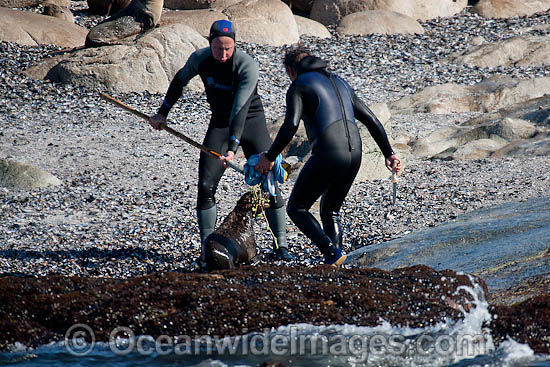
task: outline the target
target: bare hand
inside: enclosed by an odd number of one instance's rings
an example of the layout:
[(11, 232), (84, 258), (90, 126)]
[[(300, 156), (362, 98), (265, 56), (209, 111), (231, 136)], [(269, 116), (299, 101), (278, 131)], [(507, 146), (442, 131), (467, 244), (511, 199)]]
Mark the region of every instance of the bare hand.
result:
[(402, 165), (401, 160), (396, 156), (398, 155), (394, 154), (387, 158), (386, 157), (385, 163), (388, 170), (393, 171), (393, 163), (395, 160), (396, 164), (396, 168), (395, 166), (396, 172), (396, 174), (399, 174), (402, 169)]
[(164, 124), (165, 126), (166, 124), (166, 117), (161, 114), (159, 114), (157, 113), (149, 118), (149, 124), (156, 130), (160, 130)]
[(224, 155), (226, 156), (221, 156), (220, 159), (222, 161), (222, 165), (227, 168), (228, 167), (226, 163), (227, 162), (233, 161), (235, 158), (235, 153), (232, 151), (226, 151), (228, 152)]
[(273, 168), (274, 164), (274, 162), (270, 161), (266, 158), (264, 153), (260, 153), (260, 160), (255, 167), (255, 170), (265, 175), (267, 175), (269, 171)]

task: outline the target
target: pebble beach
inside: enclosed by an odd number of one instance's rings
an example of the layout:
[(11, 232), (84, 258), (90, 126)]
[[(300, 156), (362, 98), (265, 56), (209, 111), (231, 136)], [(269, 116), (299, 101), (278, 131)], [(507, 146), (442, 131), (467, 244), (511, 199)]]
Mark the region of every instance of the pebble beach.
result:
[[(51, 173), (63, 182), (60, 186), (37, 189), (0, 188), (0, 273), (37, 276), (50, 274), (124, 278), (156, 272), (194, 270), (200, 250), (195, 208), (199, 150), (168, 134), (152, 130), (146, 123), (100, 99), (100, 91), (29, 79), (20, 72), (44, 58), (62, 51), (52, 46), (24, 47), (11, 43), (0, 43), (0, 158), (31, 164)], [(391, 184), (389, 179), (359, 182), (352, 187), (342, 210), (346, 251), (371, 246), (456, 219), (462, 213), (511, 201), (525, 200), (548, 195), (550, 158), (526, 156), (463, 161), (421, 160), (411, 157), (399, 178), (396, 206), (391, 206)], [(492, 75), (507, 75), (519, 78), (531, 78), (550, 75), (549, 67), (517, 67), (477, 68), (440, 62), (448, 55), (466, 49), (478, 36), (491, 43), (524, 32), (541, 35), (550, 34), (550, 13), (502, 20), (484, 19), (467, 10), (455, 16), (421, 23), (427, 33), (423, 35), (398, 35), (342, 36), (331, 30), (332, 39), (302, 38), (302, 42), (329, 63), (329, 68), (344, 77), (366, 103), (391, 102), (431, 85), (447, 83), (474, 84)], [(260, 63), (259, 90), (269, 122), (284, 114), (285, 92), (290, 83), (282, 68), (283, 48), (237, 42), (239, 46)], [(211, 114), (205, 96), (186, 91), (169, 116), (170, 126), (201, 143)], [(394, 138), (423, 136), (439, 128), (463, 122), (478, 115), (471, 113), (437, 115), (433, 114), (393, 115), (389, 134)], [(218, 188), (218, 222), (224, 217), (248, 188), (242, 177), (228, 169)], [(320, 253), (288, 219), (287, 228), (290, 251), (297, 259), (292, 265), (315, 265), (321, 262)], [(135, 93), (113, 96), (147, 114), (155, 113), (164, 95)], [(263, 220), (259, 218), (254, 224), (261, 253), (270, 253), (271, 239)], [(86, 16), (85, 2), (73, 2), (76, 23), (89, 28), (103, 18)], [(281, 187), (285, 198), (289, 196), (293, 183), (291, 179)]]

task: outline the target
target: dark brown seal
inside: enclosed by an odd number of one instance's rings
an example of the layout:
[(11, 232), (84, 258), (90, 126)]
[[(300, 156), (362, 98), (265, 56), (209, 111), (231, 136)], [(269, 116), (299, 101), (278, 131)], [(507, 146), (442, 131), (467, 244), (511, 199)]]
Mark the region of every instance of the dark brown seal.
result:
[(205, 257), (208, 271), (224, 269), (231, 269), (250, 262), (257, 254), (257, 248), (252, 219), (254, 215), (253, 210), (256, 205), (252, 192), (248, 191), (238, 201), (235, 207), (225, 218), (222, 224), (211, 234), (205, 239)]
[(162, 12), (163, 0), (132, 0), (130, 4), (89, 30), (85, 43), (85, 47), (96, 47), (117, 44), (125, 39), (144, 33), (159, 24)]

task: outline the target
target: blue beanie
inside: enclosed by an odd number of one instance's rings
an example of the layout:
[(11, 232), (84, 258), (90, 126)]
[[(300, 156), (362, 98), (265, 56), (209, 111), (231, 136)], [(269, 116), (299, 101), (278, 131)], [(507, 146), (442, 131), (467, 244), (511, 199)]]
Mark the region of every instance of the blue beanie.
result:
[(229, 37), (235, 40), (235, 32), (233, 24), (227, 20), (216, 20), (212, 25), (210, 29), (208, 41), (212, 42), (212, 40), (218, 37), (224, 36)]

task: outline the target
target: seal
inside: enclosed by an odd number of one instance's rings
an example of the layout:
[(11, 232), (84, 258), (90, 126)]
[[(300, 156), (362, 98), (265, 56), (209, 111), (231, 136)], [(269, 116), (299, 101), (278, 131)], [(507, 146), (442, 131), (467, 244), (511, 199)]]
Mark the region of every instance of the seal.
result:
[(84, 46), (89, 47), (95, 47), (116, 44), (126, 38), (134, 36), (143, 33), (159, 24), (162, 13), (164, 0), (132, 0), (129, 5), (89, 30)]
[(110, 16), (116, 13), (130, 4), (130, 0), (87, 0), (88, 8), (89, 13), (95, 15), (105, 15)]
[[(211, 234), (206, 238), (204, 247), (205, 253), (205, 259), (208, 271), (226, 269), (232, 269), (244, 264), (249, 263), (257, 254), (257, 247), (252, 220), (254, 216), (253, 210), (256, 205), (252, 192), (249, 191), (240, 198), (234, 208), (225, 218), (222, 224)], [(266, 203), (265, 207), (269, 207), (268, 200)]]

